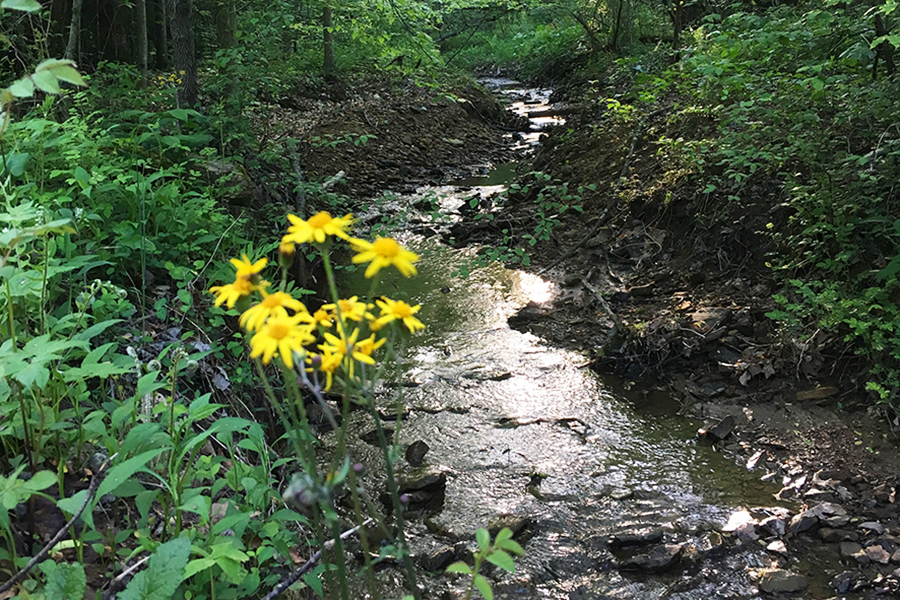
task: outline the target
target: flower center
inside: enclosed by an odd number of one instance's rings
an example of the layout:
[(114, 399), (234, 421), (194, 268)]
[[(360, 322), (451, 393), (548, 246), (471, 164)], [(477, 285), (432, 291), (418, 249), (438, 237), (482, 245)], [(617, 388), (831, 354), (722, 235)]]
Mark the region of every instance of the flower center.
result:
[(321, 229), (325, 227), (332, 219), (329, 213), (324, 211), (322, 211), (311, 217), (308, 221), (308, 225), (314, 229)]
[(402, 301), (397, 301), (392, 309), (394, 313), (398, 318), (403, 319), (410, 317), (413, 315), (412, 309), (409, 305)]
[(275, 322), (270, 322), (268, 330), (269, 337), (277, 340), (281, 340), (288, 336), (290, 329), (289, 325), (281, 322)]
[(396, 241), (390, 238), (378, 238), (373, 244), (373, 250), (377, 255), (389, 258), (394, 258), (400, 253), (401, 247)]
[(354, 309), (354, 303), (349, 300), (341, 299), (338, 303), (340, 309), (342, 313), (346, 314), (348, 313), (352, 313)]
[(234, 282), (234, 287), (237, 291), (243, 295), (249, 295), (253, 289), (253, 285), (249, 277), (240, 277)]
[(261, 305), (266, 308), (270, 310), (282, 305), (282, 301), (278, 293), (267, 296), (261, 303)]

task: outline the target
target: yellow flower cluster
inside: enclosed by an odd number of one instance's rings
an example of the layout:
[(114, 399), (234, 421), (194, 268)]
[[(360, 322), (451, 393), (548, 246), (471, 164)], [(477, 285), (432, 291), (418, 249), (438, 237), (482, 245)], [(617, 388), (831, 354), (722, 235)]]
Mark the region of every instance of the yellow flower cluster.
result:
[(156, 76), (155, 83), (161, 88), (172, 86), (177, 86), (183, 84), (183, 78), (185, 74), (185, 70), (181, 70), (177, 73), (172, 73), (167, 76), (161, 74)]
[[(241, 307), (240, 326), (254, 334), (250, 340), (251, 358), (260, 357), (266, 365), (277, 355), (287, 368), (294, 368), (296, 353), (308, 366), (307, 371), (315, 371), (324, 376), (326, 391), (332, 387), (334, 373), (342, 369), (346, 376), (353, 378), (356, 363), (376, 365), (373, 355), (388, 339), (380, 334), (385, 327), (395, 321), (413, 333), (426, 327), (415, 315), (421, 307), (382, 297), (372, 304), (361, 301), (356, 295), (324, 306), (311, 313), (303, 303), (284, 291), (267, 292), (268, 283), (260, 275), (268, 260), (263, 258), (253, 263), (244, 254), (241, 259), (230, 259), (236, 270), (234, 283), (212, 287), (209, 291), (216, 295), (215, 306)], [(325, 253), (325, 244), (335, 237), (347, 241), (357, 253), (351, 260), (356, 264), (369, 263), (364, 276), (371, 278), (384, 267), (393, 266), (408, 277), (417, 273), (414, 264), (419, 258), (391, 238), (378, 238), (373, 242), (351, 238), (348, 232), (353, 220), (350, 214), (336, 219), (326, 212), (320, 212), (307, 220), (288, 214), (290, 225), (279, 246), (282, 267), (286, 269), (294, 253), (296, 244), (312, 243)], [(261, 300), (248, 308), (244, 308), (253, 292), (258, 292)]]

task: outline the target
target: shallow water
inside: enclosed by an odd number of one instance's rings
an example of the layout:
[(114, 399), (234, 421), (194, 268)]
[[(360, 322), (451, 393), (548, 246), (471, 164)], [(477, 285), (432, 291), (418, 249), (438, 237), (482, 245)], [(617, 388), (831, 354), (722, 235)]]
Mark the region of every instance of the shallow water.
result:
[[(389, 413), (399, 388), (410, 414), (401, 429), (401, 443), (423, 440), (431, 447), (425, 462), (449, 474), (444, 509), (429, 519), (429, 527), (444, 537), (439, 543), (418, 520), (412, 523), (414, 550), (424, 554), (451, 539), (470, 539), (475, 530), (506, 514), (529, 518), (533, 532), (517, 574), (508, 579), (511, 597), (655, 598), (660, 597), (702, 598), (713, 585), (728, 592), (721, 597), (751, 597), (755, 591), (746, 574), (747, 566), (766, 564), (762, 551), (756, 547), (707, 564), (703, 575), (623, 577), (615, 568), (603, 542), (609, 534), (648, 527), (665, 527), (670, 542), (690, 542), (725, 523), (736, 509), (772, 505), (774, 489), (711, 448), (695, 443), (697, 423), (676, 416), (677, 405), (666, 394), (651, 390), (629, 391), (621, 381), (603, 379), (586, 367), (586, 356), (550, 346), (537, 337), (508, 328), (506, 319), (529, 301), (552, 301), (554, 286), (531, 274), (494, 265), (473, 271), (467, 280), (453, 277), (472, 251), (450, 249), (435, 242), (411, 237), (403, 241), (420, 254), (419, 276), (411, 279), (388, 278), (383, 287), (393, 297), (423, 304), (419, 315), (428, 328), (413, 338), (405, 367), (395, 376), (407, 385), (383, 389), (379, 399), (383, 413)], [(679, 581), (688, 587), (674, 596), (669, 588)], [(538, 486), (528, 486), (536, 472), (545, 476)], [(377, 461), (373, 447), (356, 449)], [(366, 417), (358, 415), (360, 429), (366, 427)]]

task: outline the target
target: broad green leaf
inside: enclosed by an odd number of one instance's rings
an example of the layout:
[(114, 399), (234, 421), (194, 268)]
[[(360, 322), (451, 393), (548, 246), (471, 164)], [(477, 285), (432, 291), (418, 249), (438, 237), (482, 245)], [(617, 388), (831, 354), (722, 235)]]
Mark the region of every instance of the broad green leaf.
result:
[(209, 558), (200, 558), (192, 560), (188, 563), (185, 569), (185, 579), (189, 578), (197, 573), (216, 565), (216, 560)]
[(24, 98), (30, 97), (33, 95), (35, 88), (34, 84), (29, 77), (25, 77), (15, 82), (7, 88), (7, 91), (15, 97)]
[(488, 561), (502, 569), (511, 573), (515, 573), (515, 565), (511, 556), (502, 550), (495, 550), (492, 554), (487, 557)]
[(41, 4), (34, 0), (2, 0), (0, 3), (0, 8), (29, 12), (35, 12), (41, 10)]
[(47, 576), (44, 592), (46, 600), (83, 600), (86, 592), (86, 577), (83, 565), (79, 563), (58, 563), (48, 560), (41, 564), (41, 569)]
[(5, 164), (8, 172), (13, 176), (17, 177), (23, 174), (27, 165), (30, 155), (29, 153), (11, 153), (6, 158)]
[(476, 531), (476, 540), (479, 548), (482, 552), (486, 552), (490, 547), (490, 535), (487, 529), (481, 528)]
[(510, 539), (511, 540), (505, 540), (500, 543), (496, 543), (497, 547), (498, 547), (517, 555), (522, 556), (526, 553), (525, 552), (521, 545), (515, 541)]
[(466, 564), (462, 562), (457, 562), (450, 565), (445, 569), (445, 573), (456, 573), (471, 574), (472, 572), (471, 568)]
[(42, 491), (49, 487), (58, 483), (57, 476), (54, 472), (44, 470), (33, 475), (31, 479), (27, 481), (27, 487), (35, 491)]
[(98, 498), (114, 490), (125, 481), (137, 472), (143, 469), (148, 462), (168, 448), (157, 448), (145, 452), (122, 462), (112, 467), (98, 489), (96, 496)]
[(480, 574), (476, 574), (474, 578), (474, 584), (475, 586), (486, 600), (493, 600), (494, 597), (492, 589), (488, 581)]
[(494, 541), (494, 545), (500, 546), (503, 541), (508, 540), (512, 538), (513, 534), (510, 528), (505, 527), (499, 531)]
[[(48, 69), (57, 79), (69, 83), (83, 87), (87, 86), (86, 82), (74, 67), (74, 63), (69, 64), (61, 64), (53, 66)], [(69, 63), (71, 61), (63, 61)]]
[[(69, 514), (75, 514), (84, 502), (85, 498), (87, 494), (87, 490), (82, 490), (69, 497), (59, 500), (56, 504), (59, 509)], [(81, 518), (90, 529), (94, 529), (93, 514), (89, 505), (82, 514)]]
[(181, 537), (169, 541), (159, 546), (148, 562), (148, 568), (136, 574), (124, 591), (118, 594), (118, 600), (170, 600), (185, 577), (185, 569), (191, 552), (191, 544), (188, 538)]
[(36, 87), (44, 92), (57, 94), (61, 91), (57, 80), (51, 71), (39, 71), (33, 74), (31, 78)]

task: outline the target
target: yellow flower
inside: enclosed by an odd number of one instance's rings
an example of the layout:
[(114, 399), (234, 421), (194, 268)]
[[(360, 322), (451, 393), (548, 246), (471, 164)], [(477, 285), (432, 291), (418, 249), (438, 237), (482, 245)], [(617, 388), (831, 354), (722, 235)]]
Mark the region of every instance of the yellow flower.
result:
[(333, 325), (334, 321), (334, 316), (323, 308), (320, 308), (313, 313), (313, 319), (320, 325), (325, 328), (329, 328)]
[(309, 326), (301, 326), (303, 314), (291, 316), (274, 315), (268, 319), (250, 341), (251, 353), (251, 358), (262, 356), (263, 363), (268, 364), (277, 351), (284, 365), (293, 369), (293, 352), (301, 352), (304, 345), (312, 342), (316, 339), (311, 335)]
[(288, 241), (282, 241), (279, 246), (279, 254), (287, 256), (293, 256), (295, 249), (295, 243)]
[(260, 272), (267, 265), (267, 258), (262, 258), (252, 264), (246, 254), (242, 254), (242, 259), (236, 259), (234, 258), (230, 259), (231, 264), (237, 269), (236, 275), (236, 279), (246, 278), (251, 279)]
[(348, 299), (340, 299), (336, 306), (334, 303), (322, 305), (322, 309), (329, 312), (333, 315), (337, 315), (337, 307), (340, 308), (341, 319), (346, 320), (361, 321), (365, 318), (368, 307), (365, 303), (358, 301), (358, 296), (353, 296)]
[[(333, 353), (330, 348), (325, 347), (320, 354), (312, 356), (306, 359), (308, 364), (315, 365), (315, 368), (326, 375), (326, 383), (324, 390), (329, 392), (333, 383), (333, 373), (340, 367), (342, 360), (342, 355)], [(314, 369), (306, 369), (311, 372)]]
[(381, 311), (381, 315), (372, 324), (379, 328), (388, 323), (395, 320), (401, 320), (411, 333), (415, 333), (417, 329), (424, 329), (426, 326), (413, 315), (420, 310), (421, 305), (411, 306), (402, 301), (394, 301), (385, 297), (383, 300), (375, 300)]
[(303, 303), (295, 299), (289, 294), (281, 291), (270, 294), (260, 289), (263, 300), (243, 313), (238, 321), (240, 325), (250, 331), (258, 330), (269, 317), (276, 316), (288, 316), (287, 307), (302, 317), (301, 321), (309, 323), (315, 322)]
[[(335, 354), (339, 354), (342, 358), (348, 357), (374, 366), (375, 362), (371, 356), (360, 349), (356, 341), (360, 330), (355, 328), (349, 338), (345, 337), (345, 333), (342, 330), (339, 337), (327, 332), (323, 334), (327, 343), (317, 346), (323, 351), (330, 351)], [(353, 375), (353, 365), (351, 361), (348, 374)]]
[(359, 341), (356, 345), (357, 351), (370, 357), (374, 352), (376, 350), (386, 343), (386, 337), (376, 341), (374, 333), (371, 336), (363, 340)]
[(288, 234), (283, 237), (283, 242), (303, 243), (310, 242), (324, 243), (328, 235), (339, 237), (346, 240), (350, 238), (346, 230), (352, 223), (352, 215), (348, 214), (339, 218), (333, 218), (329, 213), (322, 211), (305, 221), (294, 215), (288, 213), (288, 219), (293, 225), (288, 228)]
[(252, 291), (257, 288), (251, 282), (248, 278), (239, 278), (233, 283), (222, 286), (215, 286), (210, 288), (210, 292), (216, 295), (215, 306), (217, 307), (226, 302), (229, 309), (233, 308), (237, 300), (244, 296), (249, 296)]
[(405, 249), (395, 239), (378, 237), (374, 243), (359, 239), (350, 239), (351, 246), (359, 253), (351, 259), (354, 264), (371, 262), (365, 273), (365, 278), (371, 278), (384, 267), (394, 265), (406, 278), (416, 274), (416, 267), (412, 264), (418, 260), (418, 255)]

